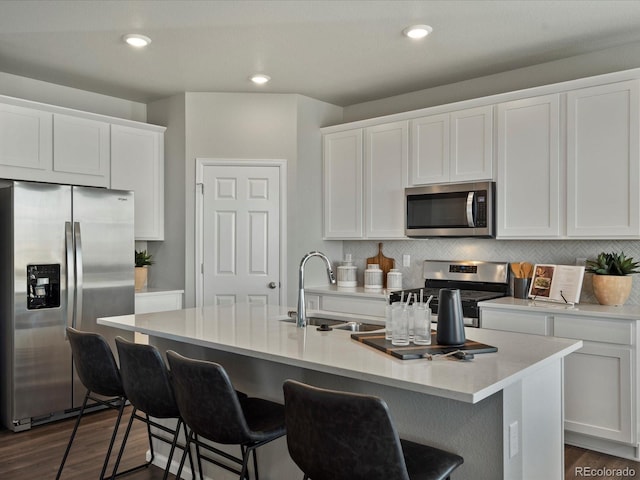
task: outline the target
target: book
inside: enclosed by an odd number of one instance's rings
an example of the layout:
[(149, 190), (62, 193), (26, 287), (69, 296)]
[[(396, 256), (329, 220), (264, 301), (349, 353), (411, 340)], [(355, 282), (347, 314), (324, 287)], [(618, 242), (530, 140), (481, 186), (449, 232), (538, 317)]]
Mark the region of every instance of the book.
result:
[(585, 270), (585, 266), (573, 266), (546, 264), (536, 264), (533, 271), (533, 275), (529, 290), (528, 297), (537, 300), (544, 300), (568, 304), (575, 304), (579, 302)]

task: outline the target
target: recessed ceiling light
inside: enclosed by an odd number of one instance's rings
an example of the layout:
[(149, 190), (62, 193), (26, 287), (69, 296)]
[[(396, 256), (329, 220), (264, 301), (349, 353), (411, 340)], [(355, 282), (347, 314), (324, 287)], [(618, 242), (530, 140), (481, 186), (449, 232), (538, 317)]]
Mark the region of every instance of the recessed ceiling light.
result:
[(425, 37), (430, 34), (433, 30), (431, 26), (427, 25), (413, 25), (408, 27), (403, 30), (403, 34), (408, 37), (414, 39), (420, 39)]
[(133, 47), (140, 48), (145, 47), (151, 43), (151, 39), (146, 36), (138, 34), (128, 34), (123, 36), (123, 40), (128, 44)]
[(264, 74), (256, 74), (251, 77), (251, 81), (256, 84), (261, 85), (265, 84), (270, 81), (270, 77)]

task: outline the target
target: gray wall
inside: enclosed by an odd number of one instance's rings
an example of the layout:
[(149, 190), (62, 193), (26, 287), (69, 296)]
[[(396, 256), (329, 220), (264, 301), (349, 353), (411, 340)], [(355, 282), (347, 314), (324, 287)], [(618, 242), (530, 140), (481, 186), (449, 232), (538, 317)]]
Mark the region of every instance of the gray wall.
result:
[(164, 191), (165, 199), (165, 237), (164, 241), (147, 242), (147, 248), (157, 262), (149, 270), (148, 286), (152, 288), (179, 289), (184, 289), (185, 281), (185, 235), (186, 227), (185, 204), (185, 109), (185, 94), (180, 94), (169, 98), (154, 102), (148, 105), (148, 114), (149, 122), (168, 126), (165, 135), (165, 187)]
[[(321, 245), (318, 225), (321, 208), (320, 174), (321, 154), (319, 126), (339, 119), (341, 109), (322, 102), (292, 94), (266, 94), (186, 93), (184, 97), (184, 140), (183, 175), (173, 175), (167, 170), (164, 191), (172, 197), (172, 202), (182, 203), (183, 210), (174, 205), (165, 213), (166, 229), (179, 229), (184, 237), (181, 243), (172, 233), (158, 250), (158, 261), (164, 261), (165, 254), (171, 257), (165, 270), (169, 273), (179, 266), (178, 252), (183, 252), (182, 267), (184, 272), (185, 306), (192, 306), (195, 302), (195, 158), (248, 159), (285, 159), (288, 166), (287, 197), (288, 201), (287, 216), (288, 224), (287, 245), (288, 271), (285, 275), (289, 281), (287, 297), (295, 295), (294, 266), (303, 252)], [(178, 151), (169, 161), (169, 166), (180, 161)], [(158, 105), (158, 110), (168, 111), (167, 105)], [(171, 123), (170, 112), (163, 118)], [(304, 196), (299, 191), (299, 186), (304, 186)], [(313, 211), (312, 215), (305, 215), (306, 210)], [(338, 252), (342, 245), (333, 245)], [(182, 191), (184, 200), (177, 198)], [(155, 115), (155, 108), (149, 108)]]
[(636, 42), (564, 59), (455, 83), (349, 106), (344, 109), (344, 122), (348, 122), (450, 103), (533, 87), (640, 67), (640, 42)]
[(147, 108), (145, 104), (99, 94), (10, 74), (0, 72), (0, 94), (32, 101), (64, 107), (131, 120), (146, 122)]

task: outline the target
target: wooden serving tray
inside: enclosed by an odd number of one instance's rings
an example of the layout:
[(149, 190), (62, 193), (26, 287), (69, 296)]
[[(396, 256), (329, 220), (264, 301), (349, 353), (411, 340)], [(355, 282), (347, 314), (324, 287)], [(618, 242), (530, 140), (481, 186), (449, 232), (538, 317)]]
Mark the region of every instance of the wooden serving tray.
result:
[(467, 340), (463, 346), (458, 347), (454, 347), (447, 345), (438, 345), (436, 342), (436, 332), (432, 330), (432, 345), (419, 345), (411, 344), (407, 346), (393, 346), (390, 340), (386, 340), (384, 332), (356, 333), (351, 334), (351, 338), (402, 360), (415, 359), (422, 358), (429, 354), (435, 355), (460, 350), (475, 354), (497, 352), (497, 347), (484, 344), (471, 340)]

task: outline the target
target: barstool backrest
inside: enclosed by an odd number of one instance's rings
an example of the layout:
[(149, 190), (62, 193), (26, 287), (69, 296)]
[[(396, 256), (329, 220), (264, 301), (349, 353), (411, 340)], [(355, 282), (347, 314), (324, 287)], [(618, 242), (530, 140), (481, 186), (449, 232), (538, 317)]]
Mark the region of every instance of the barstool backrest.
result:
[(78, 376), (85, 387), (92, 392), (104, 396), (114, 397), (125, 395), (118, 367), (110, 347), (104, 337), (96, 333), (80, 331), (71, 327), (66, 327), (67, 335), (70, 342), (74, 363)]
[(288, 448), (291, 458), (311, 480), (409, 480), (399, 436), (390, 418), (387, 405), (382, 399), (373, 396), (322, 389), (288, 379), (283, 386), (285, 402), (285, 418)]
[(168, 371), (160, 353), (154, 345), (137, 344), (120, 337), (115, 338), (120, 364), (120, 372), (125, 393), (131, 404), (141, 411), (153, 417), (160, 418), (177, 418), (179, 414)]
[(217, 363), (187, 358), (173, 351), (167, 351), (167, 358), (171, 371), (172, 381), (177, 403), (183, 419), (188, 426), (197, 434), (217, 443), (228, 444), (241, 444), (247, 442), (251, 439), (251, 434), (245, 418), (236, 392), (224, 368)]

